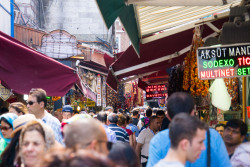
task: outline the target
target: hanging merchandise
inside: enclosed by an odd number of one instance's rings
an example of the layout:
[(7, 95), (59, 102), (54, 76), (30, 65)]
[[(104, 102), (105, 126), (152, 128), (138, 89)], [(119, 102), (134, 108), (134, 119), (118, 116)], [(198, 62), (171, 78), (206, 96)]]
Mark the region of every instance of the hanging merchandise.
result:
[(131, 99), (132, 86), (132, 82), (126, 82), (124, 88), (125, 86), (124, 90), (125, 88), (124, 92), (125, 102), (125, 106), (124, 107), (128, 109), (129, 108), (131, 107), (131, 101), (132, 97)]
[(231, 105), (231, 98), (228, 92), (223, 79), (219, 78), (220, 79), (215, 79), (215, 80), (211, 86), (209, 90), (211, 92), (212, 96), (212, 103), (215, 107), (224, 111), (230, 110), (229, 109)]
[(136, 107), (136, 103), (138, 99), (138, 83), (136, 82), (132, 82), (132, 89), (133, 87), (132, 91), (133, 89), (132, 95), (133, 93), (132, 102), (133, 103), (132, 106), (135, 107)]
[(173, 67), (172, 66), (170, 76), (167, 87), (168, 87), (168, 95), (169, 97), (172, 93), (180, 91), (183, 91), (183, 87), (182, 89), (183, 83), (183, 67), (181, 65), (177, 65)]
[(80, 74), (82, 81), (88, 85), (91, 89), (93, 92), (97, 93), (97, 77), (96, 73), (89, 71), (90, 70), (81, 69), (81, 74)]
[(199, 80), (198, 75), (197, 63), (196, 52), (197, 48), (203, 46), (203, 42), (201, 36), (200, 27), (196, 27), (194, 32), (192, 44), (190, 51), (187, 55), (185, 59), (185, 64), (183, 80), (183, 89), (187, 91), (190, 91), (192, 95), (198, 96), (201, 95), (204, 97), (205, 96), (208, 94), (209, 85), (209, 81), (207, 80)]
[(143, 90), (139, 88), (138, 89), (138, 100), (137, 105), (139, 106), (143, 106), (144, 105), (144, 101)]
[(118, 101), (117, 97), (117, 93), (111, 88), (107, 85), (106, 89), (107, 87), (107, 97), (106, 102), (107, 100), (107, 106), (112, 106), (114, 109), (117, 103), (117, 99)]
[(102, 88), (102, 106), (105, 107), (106, 107), (106, 79), (107, 78), (103, 77)]
[(117, 96), (118, 100), (117, 107), (120, 108), (124, 108), (125, 101), (125, 97), (123, 96), (124, 94), (124, 84), (119, 84), (118, 89), (118, 98)]
[(239, 85), (238, 78), (234, 77), (236, 78), (224, 78), (225, 85), (227, 86), (228, 94), (229, 92), (231, 99), (232, 97), (231, 102), (231, 106), (233, 111), (241, 110), (239, 108), (239, 98), (238, 100), (239, 94), (238, 96), (239, 89), (238, 91)]
[(102, 100), (101, 93), (101, 77), (99, 73), (97, 76), (97, 106), (101, 106), (101, 98)]

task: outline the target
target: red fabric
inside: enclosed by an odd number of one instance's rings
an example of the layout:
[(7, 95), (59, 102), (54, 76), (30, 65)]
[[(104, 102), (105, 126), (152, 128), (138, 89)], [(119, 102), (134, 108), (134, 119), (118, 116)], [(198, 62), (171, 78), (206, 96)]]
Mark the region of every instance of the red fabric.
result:
[(109, 67), (115, 60), (115, 59), (107, 54), (104, 54), (104, 60), (107, 68), (109, 68)]
[(108, 72), (108, 68), (105, 66), (99, 64), (92, 61), (81, 61), (79, 65), (93, 69), (107, 74)]
[[(193, 28), (160, 39), (144, 44), (140, 44), (140, 59), (138, 56), (132, 46), (131, 46), (121, 55), (119, 59), (112, 64), (112, 68), (114, 72), (130, 67), (150, 61), (173, 54), (191, 45), (193, 36)], [(145, 73), (155, 71), (164, 70), (171, 67), (175, 65), (183, 62), (187, 52), (179, 56), (170, 60), (163, 61), (159, 63), (153, 65), (149, 65), (146, 67), (131, 71), (128, 71), (125, 73), (117, 76), (117, 79), (120, 79), (131, 76)], [(204, 24), (202, 36), (205, 37), (213, 33), (214, 31)], [(225, 18), (212, 22), (216, 27), (221, 28), (224, 22), (228, 20), (228, 18)], [(111, 85), (114, 90), (117, 90), (117, 85), (116, 80), (112, 79), (112, 77), (108, 76), (109, 80), (106, 82)], [(113, 75), (110, 72), (109, 75)]]
[(133, 132), (129, 129), (124, 128), (126, 127), (122, 127), (125, 131), (126, 129), (126, 133), (127, 132), (129, 136), (133, 134)]
[(116, 54), (115, 53), (114, 57), (109, 56), (108, 54), (104, 54), (104, 60), (107, 68), (109, 68), (109, 66), (113, 63), (118, 59), (119, 59), (119, 57), (125, 52), (121, 52)]
[(54, 59), (50, 58), (43, 54), (34, 50), (13, 38), (7, 35), (0, 31), (0, 80), (2, 80), (2, 84), (8, 88), (19, 94), (28, 94), (31, 88), (42, 88), (46, 91), (48, 96), (64, 96), (73, 85), (77, 82), (79, 82), (79, 78), (76, 72), (71, 68), (67, 66), (60, 63)]
[(148, 84), (140, 79), (138, 81), (138, 87), (144, 90), (145, 92), (147, 85), (148, 87)]

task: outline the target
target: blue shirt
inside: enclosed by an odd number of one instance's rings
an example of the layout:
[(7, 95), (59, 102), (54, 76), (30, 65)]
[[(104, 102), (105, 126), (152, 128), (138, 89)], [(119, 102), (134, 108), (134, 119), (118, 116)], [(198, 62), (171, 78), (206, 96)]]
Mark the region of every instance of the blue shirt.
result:
[(63, 140), (62, 134), (60, 130), (61, 126), (60, 121), (56, 118), (46, 111), (45, 110), (45, 115), (42, 119), (43, 122), (50, 127), (51, 127), (51, 128), (54, 132), (55, 139), (60, 143), (64, 145)]
[(134, 133), (135, 131), (135, 136), (138, 137), (139, 133), (138, 127), (131, 123), (129, 124), (128, 124), (126, 128), (129, 129)]
[[(150, 142), (149, 151), (149, 157), (147, 165), (147, 167), (152, 167), (162, 159), (165, 157), (170, 147), (169, 130), (170, 129), (166, 129), (156, 134)], [(219, 133), (217, 133), (214, 129), (210, 129), (210, 138), (211, 158), (211, 167), (232, 167), (228, 155), (224, 142), (221, 137)], [(193, 163), (188, 162), (186, 163), (186, 167), (206, 167), (207, 165), (207, 135), (206, 138), (204, 142), (206, 149), (202, 151), (202, 152), (199, 159), (198, 159)]]
[(115, 143), (117, 142), (116, 136), (115, 132), (110, 129), (109, 128), (107, 125), (103, 125), (104, 129), (105, 129), (108, 140), (109, 141)]
[(117, 142), (129, 142), (129, 138), (128, 133), (124, 129), (120, 127), (115, 124), (110, 124), (109, 127), (111, 130), (115, 132), (116, 136)]

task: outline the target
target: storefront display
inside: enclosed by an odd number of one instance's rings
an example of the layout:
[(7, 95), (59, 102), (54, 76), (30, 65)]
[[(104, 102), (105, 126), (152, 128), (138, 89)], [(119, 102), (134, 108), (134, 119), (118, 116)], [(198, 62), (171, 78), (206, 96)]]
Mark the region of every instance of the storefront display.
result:
[(177, 65), (171, 68), (171, 70), (170, 75), (167, 86), (168, 87), (167, 92), (168, 90), (168, 95), (169, 97), (172, 93), (180, 91), (183, 91), (183, 76), (184, 66), (180, 65)]
[(48, 96), (47, 99), (47, 103), (46, 110), (49, 112), (53, 112), (54, 110), (54, 101), (53, 101), (51, 96)]
[(195, 30), (192, 43), (192, 46), (189, 53), (187, 55), (185, 59), (185, 64), (183, 80), (183, 89), (187, 91), (190, 91), (192, 95), (196, 96), (200, 96), (201, 94), (204, 98), (207, 95), (209, 87), (209, 81), (207, 80), (201, 80), (198, 78), (198, 74), (197, 59), (196, 54), (197, 48), (203, 46), (204, 43), (201, 37), (200, 27), (196, 27)]
[(108, 86), (106, 87), (107, 89), (107, 100), (106, 98), (107, 102), (107, 106), (113, 106), (111, 107), (115, 108), (113, 107), (117, 105), (117, 99), (118, 101), (117, 94), (113, 89)]
[(229, 93), (232, 99), (231, 100), (231, 108), (232, 106), (231, 110), (234, 111), (238, 111), (240, 109), (239, 106), (239, 81), (238, 81), (239, 79), (235, 77), (236, 78), (224, 78), (225, 85), (227, 86), (228, 93)]
[(128, 109), (128, 110), (133, 107), (142, 106), (144, 105), (144, 101), (143, 90), (139, 88), (138, 89), (138, 85), (137, 81), (132, 81), (124, 84), (120, 84), (118, 87), (118, 91), (117, 93), (112, 89), (108, 86), (107, 87), (107, 106), (111, 106), (114, 108), (119, 108)]

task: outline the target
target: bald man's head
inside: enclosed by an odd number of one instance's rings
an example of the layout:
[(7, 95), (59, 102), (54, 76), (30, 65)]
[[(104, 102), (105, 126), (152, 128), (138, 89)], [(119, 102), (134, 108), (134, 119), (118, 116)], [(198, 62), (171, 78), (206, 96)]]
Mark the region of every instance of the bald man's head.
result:
[(100, 122), (97, 120), (91, 118), (89, 119), (84, 119), (76, 121), (68, 125), (64, 128), (64, 138), (66, 146), (66, 147), (71, 148), (87, 148), (93, 141), (100, 142), (107, 142), (107, 138), (105, 130)]

